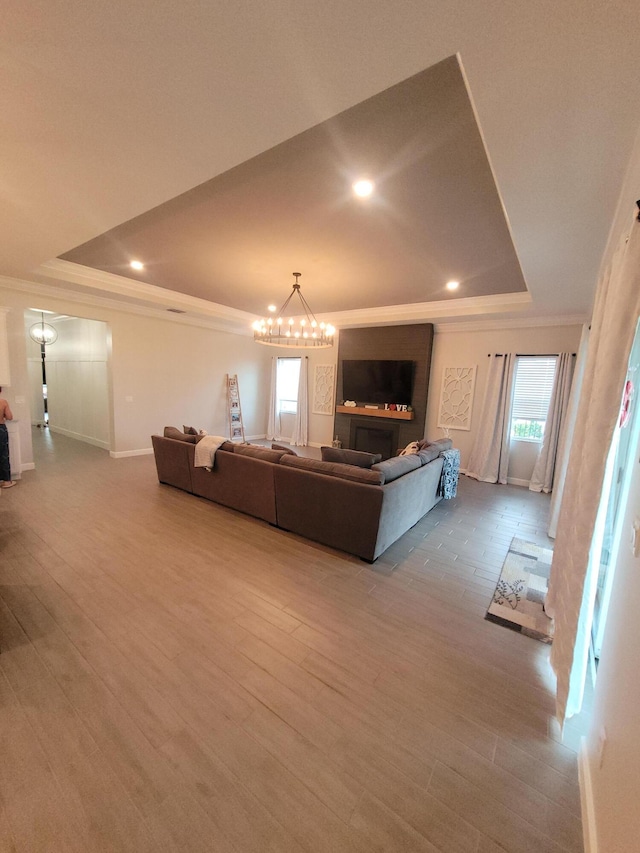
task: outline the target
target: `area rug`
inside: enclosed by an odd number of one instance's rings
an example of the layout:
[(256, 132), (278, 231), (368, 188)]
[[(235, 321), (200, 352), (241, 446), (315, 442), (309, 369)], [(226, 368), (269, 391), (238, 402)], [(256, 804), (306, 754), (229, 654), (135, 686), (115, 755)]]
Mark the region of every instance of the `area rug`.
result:
[(522, 539), (513, 537), (494, 595), (485, 618), (499, 624), (546, 643), (552, 643), (553, 621), (545, 614), (543, 607), (547, 589), (553, 551)]

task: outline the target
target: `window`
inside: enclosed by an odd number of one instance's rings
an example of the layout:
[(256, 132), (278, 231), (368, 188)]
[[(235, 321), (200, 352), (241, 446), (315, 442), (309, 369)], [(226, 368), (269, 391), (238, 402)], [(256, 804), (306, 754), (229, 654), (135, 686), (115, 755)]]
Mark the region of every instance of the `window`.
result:
[(557, 359), (555, 356), (519, 356), (517, 360), (511, 416), (511, 439), (542, 442), (555, 376)]
[(277, 388), (276, 392), (277, 400), (277, 409), (279, 414), (285, 413), (296, 414), (297, 408), (298, 386), (301, 362), (301, 358), (278, 358), (277, 363)]

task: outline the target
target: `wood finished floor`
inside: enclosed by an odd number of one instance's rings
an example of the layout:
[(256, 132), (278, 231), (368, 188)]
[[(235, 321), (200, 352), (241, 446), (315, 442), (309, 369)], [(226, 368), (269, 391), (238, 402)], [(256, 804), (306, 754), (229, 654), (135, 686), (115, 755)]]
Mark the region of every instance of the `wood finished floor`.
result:
[(555, 722), (548, 647), (482, 619), (513, 535), (543, 542), (548, 499), (516, 487), (491, 486), (462, 478), (457, 500), (441, 503), (372, 566), (158, 483), (152, 457), (111, 460), (105, 452), (61, 437), (36, 432), (37, 469), (0, 498), (0, 852), (172, 851), (241, 853), (415, 851), (453, 853), (580, 853), (582, 847), (574, 733), (561, 745)]

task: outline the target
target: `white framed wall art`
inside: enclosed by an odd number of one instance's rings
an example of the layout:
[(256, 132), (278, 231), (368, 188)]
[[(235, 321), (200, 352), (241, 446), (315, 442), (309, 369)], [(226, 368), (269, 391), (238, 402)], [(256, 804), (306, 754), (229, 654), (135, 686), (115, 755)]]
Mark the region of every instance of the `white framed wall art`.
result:
[(446, 429), (452, 429), (469, 431), (471, 427), (471, 419), (476, 371), (476, 365), (467, 367), (445, 367), (443, 371), (443, 377), (438, 420), (437, 426)]

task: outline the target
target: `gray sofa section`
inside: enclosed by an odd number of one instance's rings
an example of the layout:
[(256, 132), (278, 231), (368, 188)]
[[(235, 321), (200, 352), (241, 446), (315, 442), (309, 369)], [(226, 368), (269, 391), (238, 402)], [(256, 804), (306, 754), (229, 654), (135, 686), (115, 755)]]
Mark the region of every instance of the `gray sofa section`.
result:
[(235, 445), (227, 441), (217, 450), (212, 470), (194, 467), (195, 445), (186, 438), (153, 435), (152, 440), (159, 481), (266, 521), (298, 535), (357, 556), (371, 563), (440, 501), (438, 491), (443, 463), (441, 456), (428, 460), (429, 454), (398, 457), (364, 468), (353, 465), (298, 457), (283, 450), (274, 450), (252, 445)]
[[(276, 466), (275, 474), (278, 526), (304, 537), (353, 554), (372, 562), (403, 534), (420, 520), (440, 499), (437, 493), (443, 461), (440, 457), (422, 467), (416, 457), (411, 469), (387, 483), (382, 472), (357, 468), (347, 465), (341, 467), (355, 469), (350, 477), (339, 471), (323, 471), (320, 465), (338, 467), (337, 463), (300, 464), (314, 461), (286, 457)], [(408, 467), (404, 457), (398, 457), (399, 465)]]

